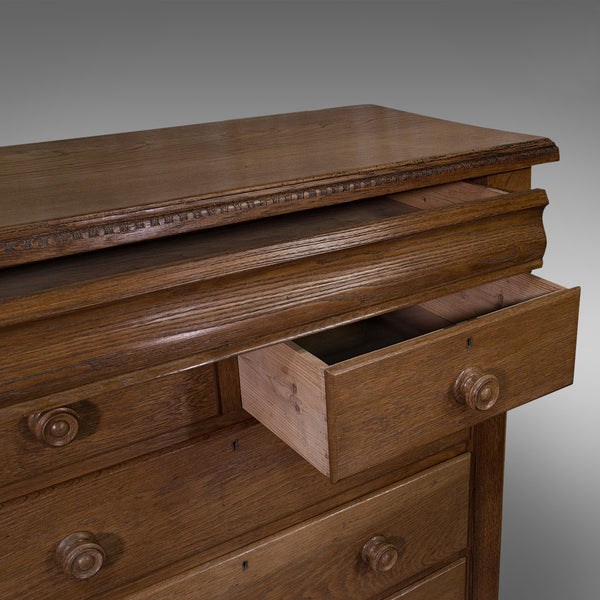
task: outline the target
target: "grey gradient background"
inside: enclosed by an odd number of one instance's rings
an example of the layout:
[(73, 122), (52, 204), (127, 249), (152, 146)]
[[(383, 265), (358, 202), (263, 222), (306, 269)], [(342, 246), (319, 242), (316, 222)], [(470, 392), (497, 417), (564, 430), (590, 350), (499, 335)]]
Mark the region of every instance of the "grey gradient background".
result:
[(204, 3), (124, 1), (120, 3), (84, 1), (76, 2), (0, 2), (0, 145), (6, 145), (360, 103), (374, 103), (473, 124), (548, 136), (559, 145), (562, 161), (534, 168), (533, 186), (545, 188), (551, 200), (544, 217), (549, 243), (540, 275), (567, 286), (583, 286), (575, 385), (510, 413), (507, 441), (501, 586), (501, 599), (596, 600), (600, 597), (600, 499), (599, 316), (600, 297), (598, 279), (600, 200), (598, 196), (600, 121), (600, 3), (560, 2), (342, 2)]

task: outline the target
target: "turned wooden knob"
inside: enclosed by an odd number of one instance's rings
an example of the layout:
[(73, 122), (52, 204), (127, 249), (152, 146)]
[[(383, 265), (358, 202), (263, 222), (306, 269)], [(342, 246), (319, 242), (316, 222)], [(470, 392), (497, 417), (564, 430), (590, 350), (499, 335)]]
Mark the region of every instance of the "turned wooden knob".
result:
[(79, 428), (79, 416), (73, 409), (65, 407), (60, 407), (36, 413), (29, 416), (28, 423), (30, 429), (37, 439), (50, 446), (57, 447), (63, 446), (71, 442), (77, 435)]
[(393, 568), (397, 561), (399, 554), (398, 550), (394, 544), (388, 542), (383, 535), (376, 535), (369, 539), (363, 546), (361, 553), (361, 557), (364, 562), (369, 565), (372, 570), (379, 573), (388, 571)]
[(475, 410), (485, 411), (491, 408), (497, 402), (499, 395), (499, 384), (497, 379), (493, 374), (486, 373), (475, 367), (469, 367), (462, 371), (456, 380), (454, 387), (454, 395), (457, 402), (464, 404)]
[(55, 556), (64, 573), (78, 580), (83, 580), (88, 579), (95, 575), (101, 568), (105, 559), (105, 553), (103, 549), (97, 542), (94, 536), (88, 532), (76, 532), (64, 538), (57, 547)]

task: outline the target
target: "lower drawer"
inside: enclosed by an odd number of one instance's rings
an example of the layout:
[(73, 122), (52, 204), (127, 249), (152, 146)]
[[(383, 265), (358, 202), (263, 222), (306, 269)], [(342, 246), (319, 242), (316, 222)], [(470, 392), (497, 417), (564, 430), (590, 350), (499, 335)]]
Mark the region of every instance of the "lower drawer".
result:
[[(137, 593), (127, 596), (128, 600), (163, 600), (167, 598), (188, 599), (235, 600), (328, 599), (361, 600), (380, 597), (386, 590), (397, 588), (403, 581), (437, 565), (447, 563), (467, 548), (470, 455), (465, 454), (427, 470), (415, 476), (254, 544), (243, 549)], [(429, 598), (459, 599), (464, 588), (464, 561), (457, 571), (445, 571), (393, 597), (414, 599), (425, 598), (428, 591), (443, 590), (445, 595), (430, 595)]]
[[(2, 545), (0, 596), (3, 600), (61, 600), (65, 598), (81, 600), (97, 596), (113, 599), (116, 588), (153, 575), (162, 569), (176, 569), (175, 563), (185, 562), (181, 570), (246, 545), (289, 524), (330, 509), (360, 494), (355, 488), (369, 490), (375, 488), (367, 478), (350, 478), (337, 484), (332, 484), (260, 424), (230, 427), (193, 442), (103, 470), (0, 504), (0, 538)], [(57, 562), (56, 554), (60, 541), (73, 541), (73, 556), (79, 556), (81, 563)], [(83, 576), (93, 573), (96, 556), (102, 567), (87, 580), (77, 580), (71, 574), (78, 569), (91, 569)], [(418, 453), (406, 457), (406, 461), (432, 464), (426, 454)], [(71, 536), (81, 532), (92, 533), (96, 546)], [(451, 496), (449, 507), (457, 507), (456, 500)], [(460, 499), (460, 507), (466, 504), (466, 495)], [(405, 467), (396, 465), (400, 473)]]

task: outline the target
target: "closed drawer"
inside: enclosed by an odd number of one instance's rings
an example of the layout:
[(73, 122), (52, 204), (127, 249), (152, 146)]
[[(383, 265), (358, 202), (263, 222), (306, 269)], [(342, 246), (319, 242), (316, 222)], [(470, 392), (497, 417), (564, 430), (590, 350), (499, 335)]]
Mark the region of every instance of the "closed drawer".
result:
[[(190, 566), (205, 562), (369, 492), (418, 471), (419, 467), (396, 465), (396, 474), (378, 474), (386, 483), (372, 483), (364, 475), (333, 484), (260, 424), (231, 426), (192, 442), (137, 459), (0, 504), (0, 535), (3, 545), (0, 597), (4, 600), (43, 598), (48, 600), (83, 599), (103, 594), (108, 598), (115, 598), (117, 588), (165, 569), (174, 569), (180, 561)], [(56, 561), (56, 551), (60, 542), (79, 532), (90, 532), (105, 554), (101, 569), (86, 581), (77, 581)], [(429, 466), (440, 461), (417, 452), (406, 460)], [(438, 450), (444, 456), (453, 455), (455, 450)], [(463, 439), (451, 442), (464, 448)]]
[[(467, 547), (470, 455), (466, 454), (361, 499), (282, 532), (136, 594), (127, 596), (128, 600), (161, 600), (168, 598), (227, 600), (234, 598), (240, 600), (323, 599), (364, 600), (376, 598), (422, 571), (457, 557)], [(416, 593), (405, 596), (410, 599), (423, 597)], [(453, 575), (451, 585), (456, 587), (458, 579)], [(448, 600), (461, 597), (456, 595), (447, 596)], [(432, 583), (428, 589), (440, 589)]]
[(238, 356), (243, 407), (327, 476), (337, 480), (390, 459), (401, 452), (476, 423), (570, 384), (573, 376), (579, 293), (579, 288), (567, 289), (527, 274), (505, 279), (398, 311), (289, 342), (260, 349)]
[[(3, 488), (12, 484), (56, 470), (107, 452), (113, 453), (111, 459), (95, 464), (96, 468), (124, 460), (118, 451), (124, 447), (131, 458), (130, 448), (138, 442), (188, 426), (219, 414), (219, 398), (214, 364), (155, 377), (133, 385), (126, 385), (109, 391), (92, 394), (77, 389), (45, 399), (8, 406), (0, 410), (0, 435), (2, 439), (0, 500), (5, 495)], [(52, 483), (52, 477), (46, 476), (44, 483)]]

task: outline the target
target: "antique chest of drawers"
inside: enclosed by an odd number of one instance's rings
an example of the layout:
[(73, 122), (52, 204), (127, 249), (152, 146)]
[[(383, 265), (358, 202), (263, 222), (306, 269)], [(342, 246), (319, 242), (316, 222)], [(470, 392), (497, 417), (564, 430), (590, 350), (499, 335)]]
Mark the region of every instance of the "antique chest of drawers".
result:
[(1, 599), (243, 599), (486, 600), (497, 599), (506, 411), (572, 383), (579, 293), (530, 274), (541, 265), (546, 243), (542, 219), (547, 194), (531, 187), (531, 166), (559, 159), (556, 145), (546, 138), (470, 126), (367, 105), (0, 148), (0, 344), (0, 430), (2, 434), (0, 474)]

